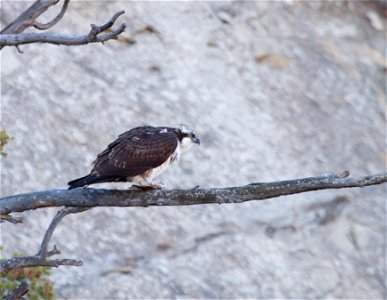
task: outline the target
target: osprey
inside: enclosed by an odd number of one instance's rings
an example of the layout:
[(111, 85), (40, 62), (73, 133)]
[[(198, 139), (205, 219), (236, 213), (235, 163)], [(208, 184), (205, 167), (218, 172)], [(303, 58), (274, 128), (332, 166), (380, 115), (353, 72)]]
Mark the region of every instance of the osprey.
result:
[(137, 184), (136, 186), (143, 189), (155, 189), (160, 188), (160, 186), (148, 184), (151, 180), (162, 172), (171, 164), (179, 159), (182, 152), (190, 147), (194, 144), (201, 144), (193, 130), (180, 126), (179, 128), (163, 127), (141, 126), (132, 129), (122, 134), (102, 152), (97, 157), (93, 163), (93, 167), (89, 175), (68, 182), (69, 189), (86, 186), (87, 185), (105, 182), (133, 182)]

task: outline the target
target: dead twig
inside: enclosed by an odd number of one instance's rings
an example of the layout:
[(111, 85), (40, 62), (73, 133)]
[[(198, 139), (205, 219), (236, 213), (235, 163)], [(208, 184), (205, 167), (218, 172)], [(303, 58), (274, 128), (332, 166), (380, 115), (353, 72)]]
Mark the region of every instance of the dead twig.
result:
[(34, 256), (28, 256), (16, 257), (6, 260), (2, 261), (0, 264), (0, 272), (8, 272), (9, 270), (29, 267), (44, 266), (57, 267), (61, 265), (80, 266), (82, 265), (82, 261), (77, 260), (73, 259), (62, 259), (48, 260), (47, 258), (54, 255), (62, 253), (54, 246), (52, 251), (48, 251), (48, 245), (51, 238), (55, 229), (58, 224), (66, 215), (70, 214), (84, 212), (90, 208), (74, 207), (65, 207), (59, 211), (53, 219), (49, 227), (46, 232), (40, 247), (39, 253)]
[(46, 30), (52, 27), (58, 23), (63, 17), (68, 7), (70, 0), (64, 0), (64, 2), (61, 10), (59, 14), (53, 19), (49, 22), (44, 24), (37, 22), (39, 21), (34, 20), (33, 24), (32, 24), (36, 29), (41, 30)]
[(23, 219), (19, 217), (14, 217), (7, 214), (0, 214), (0, 223), (6, 221), (7, 221), (14, 224), (23, 223)]

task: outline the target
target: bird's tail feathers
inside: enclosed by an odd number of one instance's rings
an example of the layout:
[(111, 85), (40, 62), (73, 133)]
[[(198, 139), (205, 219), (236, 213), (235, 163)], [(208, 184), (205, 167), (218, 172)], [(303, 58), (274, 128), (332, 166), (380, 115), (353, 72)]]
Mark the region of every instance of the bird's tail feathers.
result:
[(68, 190), (76, 188), (81, 187), (92, 184), (99, 183), (114, 181), (117, 181), (117, 178), (111, 177), (106, 177), (99, 176), (95, 174), (90, 174), (83, 177), (68, 182), (69, 187)]

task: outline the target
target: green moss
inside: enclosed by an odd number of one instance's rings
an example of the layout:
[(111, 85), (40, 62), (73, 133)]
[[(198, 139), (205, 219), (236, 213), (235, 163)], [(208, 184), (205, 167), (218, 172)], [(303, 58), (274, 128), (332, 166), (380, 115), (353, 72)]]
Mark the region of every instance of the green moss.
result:
[(6, 132), (5, 130), (0, 130), (0, 154), (5, 157), (7, 154), (3, 149), (6, 144), (10, 141), (14, 139), (14, 137), (9, 136)]

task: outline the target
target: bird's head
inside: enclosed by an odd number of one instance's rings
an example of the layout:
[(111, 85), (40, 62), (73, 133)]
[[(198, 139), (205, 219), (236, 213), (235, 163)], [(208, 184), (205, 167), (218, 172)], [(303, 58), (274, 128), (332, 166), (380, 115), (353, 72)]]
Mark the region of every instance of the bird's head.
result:
[(182, 125), (181, 125), (175, 130), (177, 131), (179, 140), (180, 140), (181, 146), (184, 149), (186, 149), (190, 148), (193, 144), (197, 144), (200, 145), (200, 140), (192, 129), (189, 129)]

